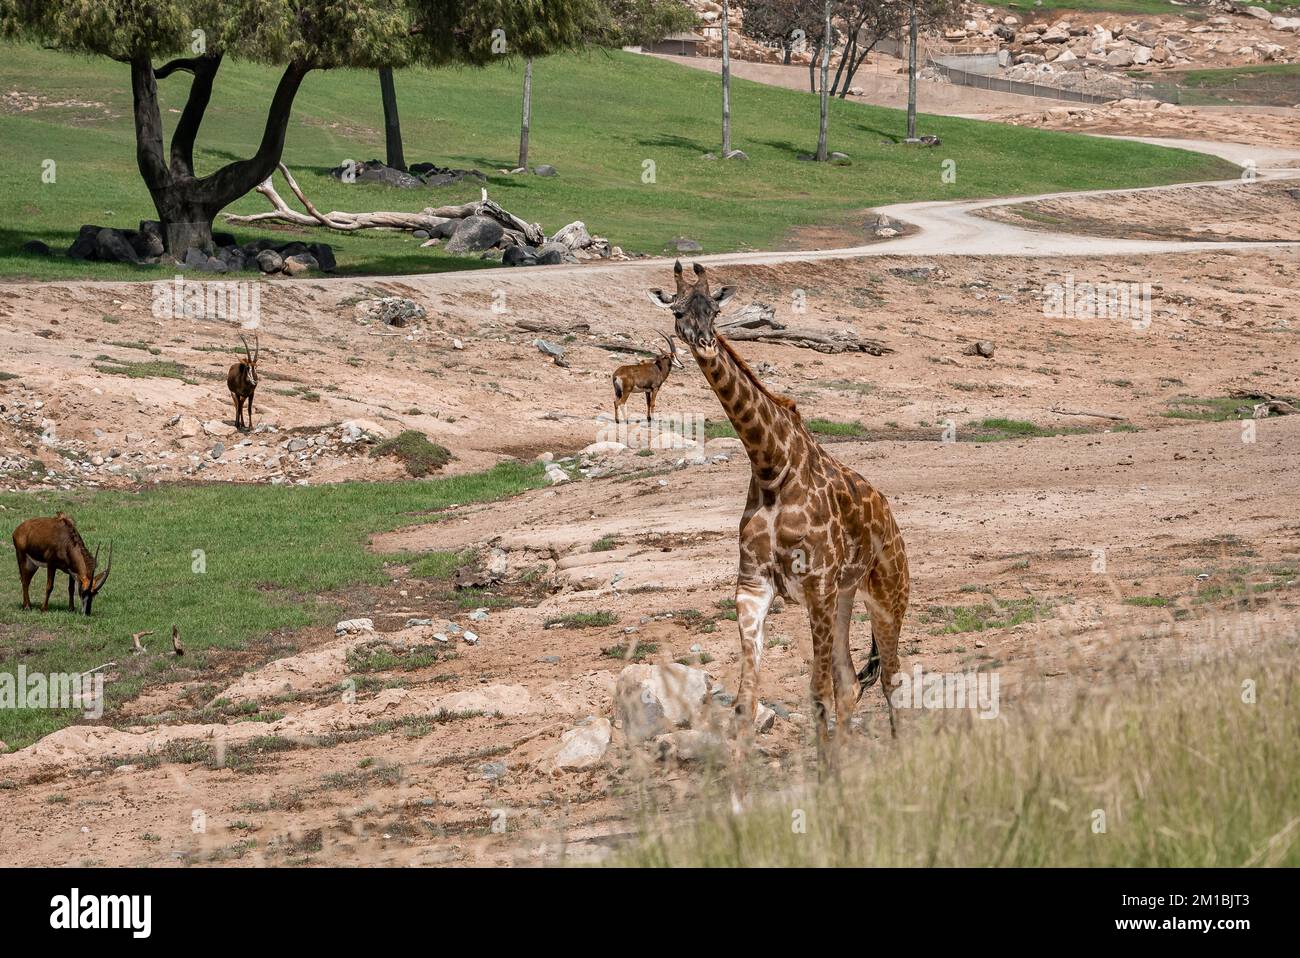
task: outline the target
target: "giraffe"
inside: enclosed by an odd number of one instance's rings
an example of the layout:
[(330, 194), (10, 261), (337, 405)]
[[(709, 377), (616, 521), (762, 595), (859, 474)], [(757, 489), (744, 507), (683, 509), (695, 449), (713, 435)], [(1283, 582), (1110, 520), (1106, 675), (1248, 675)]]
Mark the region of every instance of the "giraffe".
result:
[[(739, 566), (735, 596), (742, 655), (735, 715), (740, 730), (753, 728), (759, 670), (764, 644), (764, 621), (776, 594), (807, 606), (813, 642), (811, 685), (819, 754), (824, 768), (831, 740), (828, 716), (833, 702), (836, 726), (843, 736), (860, 695), (880, 677), (893, 736), (897, 734), (890, 696), (898, 669), (898, 636), (909, 598), (909, 574), (903, 541), (886, 499), (857, 473), (838, 462), (809, 434), (792, 399), (772, 393), (714, 327), (715, 318), (737, 290), (733, 285), (711, 292), (705, 268), (694, 263), (695, 282), (686, 283), (680, 261), (675, 264), (676, 295), (670, 296), (658, 288), (648, 291), (653, 304), (673, 312), (678, 337), (686, 342), (749, 454), (751, 472), (747, 501), (739, 526)], [(863, 595), (872, 623), (872, 647), (866, 667), (855, 673), (848, 642), (855, 599)]]

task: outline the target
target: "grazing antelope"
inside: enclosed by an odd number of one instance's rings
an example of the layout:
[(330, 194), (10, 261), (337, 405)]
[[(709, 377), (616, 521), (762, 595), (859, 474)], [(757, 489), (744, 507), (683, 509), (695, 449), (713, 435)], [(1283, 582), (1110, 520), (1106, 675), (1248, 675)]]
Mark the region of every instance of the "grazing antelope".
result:
[(673, 339), (660, 333), (668, 345), (670, 351), (650, 361), (618, 367), (612, 375), (615, 398), (615, 422), (619, 423), (619, 412), (633, 392), (645, 392), (647, 404), (647, 422), (652, 421), (657, 393), (668, 377), (671, 367), (684, 368), (678, 357)]
[(62, 571), (69, 575), (69, 610), (74, 609), (74, 590), (80, 598), (82, 613), (89, 616), (93, 600), (109, 577), (112, 561), (112, 542), (109, 549), (107, 567), (97, 575), (98, 547), (92, 556), (76, 529), (71, 518), (60, 512), (53, 517), (36, 518), (25, 521), (15, 529), (13, 536), (23, 593), (22, 609), (30, 609), (29, 586), (38, 568), (47, 568), (47, 581), (42, 611), (47, 611), (56, 573)]
[[(254, 393), (258, 383), (256, 366), (260, 352), (260, 346), (256, 333), (254, 347), (251, 353), (245, 337), (239, 337), (244, 346), (244, 357), (229, 367), (227, 382), (236, 410), (235, 425), (237, 429), (251, 429)], [(247, 401), (247, 423), (243, 415), (243, 404)]]

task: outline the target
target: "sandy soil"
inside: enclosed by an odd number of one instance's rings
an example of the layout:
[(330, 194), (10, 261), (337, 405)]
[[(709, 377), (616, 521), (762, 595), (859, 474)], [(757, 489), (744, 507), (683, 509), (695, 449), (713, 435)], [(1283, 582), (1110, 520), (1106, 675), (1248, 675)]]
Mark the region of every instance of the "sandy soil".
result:
[(1004, 122), (1050, 129), (1118, 135), (1200, 140), (1214, 140), (1273, 148), (1300, 146), (1300, 110), (1276, 108), (1227, 109), (1219, 107), (1187, 107), (1133, 99), (1100, 106), (1052, 105), (1050, 101), (1039, 101), (1033, 110), (1020, 114), (1002, 114), (999, 118)]
[(1139, 239), (1290, 241), (1300, 240), (1296, 224), (1300, 211), (1300, 190), (1289, 180), (1266, 183), (1248, 183), (1236, 187), (1200, 186), (1106, 196), (1067, 197), (982, 210), (978, 215), (1024, 227)]
[[(519, 603), (475, 622), (432, 597), (429, 584), (393, 567), (390, 586), (355, 596), (349, 614), (374, 618), (376, 635), (298, 634), (268, 663), (245, 662), (149, 691), (110, 724), (75, 726), (0, 760), (2, 864), (377, 863), (521, 864), (602, 858), (636, 827), (638, 808), (679, 804), (709, 781), (692, 765), (625, 742), (618, 728), (604, 761), (583, 770), (555, 770), (551, 763), (566, 731), (612, 717), (611, 688), (624, 663), (601, 652), (619, 643), (656, 643), (655, 661), (683, 658), (708, 671), (720, 691), (735, 691), (738, 640), (719, 603), (730, 596), (748, 462), (733, 443), (575, 458), (576, 480), (383, 537), (376, 549), (494, 547), (507, 566), (499, 592)], [(756, 344), (741, 349), (772, 387), (797, 397), (805, 416), (863, 423), (868, 436), (832, 448), (889, 495), (909, 547), (915, 595), (904, 632), (905, 665), (947, 670), (997, 666), (1010, 697), (1028, 677), (1069, 685), (1128, 663), (1171, 658), (1242, 625), (1208, 597), (1240, 578), (1272, 587), (1248, 621), (1295, 615), (1295, 564), (1300, 510), (1287, 492), (1300, 465), (1300, 416), (1257, 420), (1249, 443), (1241, 423), (1170, 419), (1180, 397), (1219, 397), (1235, 389), (1300, 395), (1296, 251), (1267, 250), (1115, 258), (897, 258), (718, 268), (747, 301), (772, 302), (783, 320), (825, 329), (851, 328), (896, 350), (878, 359)], [(366, 285), (347, 281), (272, 283), (263, 295), (266, 372), (320, 393), (317, 401), (271, 393), (261, 414), (277, 431), (254, 435), (243, 456), (206, 466), (201, 478), (270, 481), (246, 452), (354, 419), (421, 429), (458, 455), (452, 469), (475, 469), (503, 458), (569, 454), (607, 436), (608, 374), (624, 358), (597, 343), (652, 345), (667, 322), (640, 293), (671, 278), (658, 265), (612, 271), (413, 278), (386, 287), (424, 302), (431, 319), (397, 337), (374, 337), (345, 304)], [(212, 374), (225, 366), (234, 330), (222, 322), (154, 320), (147, 286), (70, 284), (0, 290), (0, 327), (10, 346), (0, 404), (29, 417), (0, 436), (7, 456), (51, 459), (61, 482), (129, 483), (179, 475), (213, 437), (182, 439), (168, 423), (178, 412), (206, 421), (227, 415), (221, 380), (135, 379), (94, 371), (97, 354), (173, 360)], [(772, 616), (760, 696), (780, 713), (755, 752), (763, 788), (799, 781), (807, 760), (807, 618), (792, 604)], [(1150, 323), (1044, 316), (1044, 291), (1066, 281), (1152, 283)], [(1037, 600), (1036, 619), (980, 632), (943, 634), (940, 609), (994, 600)], [(345, 699), (338, 691), (353, 655), (374, 641), (400, 656), (432, 646), (440, 660), (420, 669), (383, 672)], [(393, 475), (397, 467), (334, 446), (282, 473), (311, 481)], [(33, 429), (97, 455), (118, 443), (129, 468), (68, 479)], [(720, 415), (697, 369), (674, 373), (658, 402), (662, 416)], [(992, 443), (974, 442), (969, 423), (987, 417), (1023, 419), (1076, 434)], [(265, 721), (198, 725), (193, 710), (217, 699), (255, 704)], [(875, 689), (859, 708), (861, 748), (888, 748), (882, 699)], [(180, 740), (230, 756), (222, 768), (147, 758)], [(577, 611), (616, 614), (609, 626), (546, 629), (545, 620)], [(536, 335), (562, 341), (570, 367), (555, 366), (531, 345)], [(992, 360), (963, 354), (977, 338), (997, 343)], [(1169, 608), (1131, 607), (1125, 597), (1167, 596)], [(297, 742), (292, 750), (259, 749), (259, 734)], [(161, 354), (105, 346), (108, 340), (154, 344)], [(518, 321), (555, 323), (556, 334), (519, 330)], [(493, 713), (431, 722), (439, 709)], [(856, 624), (853, 648), (861, 661), (867, 628)], [(478, 634), (470, 646), (446, 622)], [(808, 310), (791, 312), (801, 290)], [(606, 535), (614, 548), (589, 551)]]

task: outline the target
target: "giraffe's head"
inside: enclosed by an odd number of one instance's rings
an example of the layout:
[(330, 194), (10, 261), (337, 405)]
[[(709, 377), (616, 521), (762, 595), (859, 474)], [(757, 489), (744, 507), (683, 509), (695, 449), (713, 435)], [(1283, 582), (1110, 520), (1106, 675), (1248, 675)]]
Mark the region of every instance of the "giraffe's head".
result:
[(715, 293), (710, 290), (705, 268), (697, 263), (692, 265), (696, 278), (692, 284), (686, 283), (681, 262), (677, 261), (674, 267), (676, 294), (671, 297), (659, 288), (648, 291), (649, 299), (658, 307), (671, 310), (674, 316), (677, 335), (694, 350), (711, 350), (715, 345), (714, 321), (722, 306), (736, 294), (735, 286), (723, 286)]

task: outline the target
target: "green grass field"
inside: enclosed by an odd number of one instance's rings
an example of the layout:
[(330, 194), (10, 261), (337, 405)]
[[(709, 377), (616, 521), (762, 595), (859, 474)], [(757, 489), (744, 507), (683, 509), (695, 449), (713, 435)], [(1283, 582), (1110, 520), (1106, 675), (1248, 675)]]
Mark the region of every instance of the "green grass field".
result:
[[(546, 484), (540, 465), (508, 463), (475, 475), (393, 483), (351, 483), (312, 487), (222, 484), (167, 487), (139, 492), (97, 492), (81, 494), (0, 495), (6, 531), (25, 518), (64, 510), (74, 517), (89, 548), (114, 541), (114, 567), (89, 619), (67, 610), (66, 576), (58, 576), (49, 612), (20, 610), (21, 588), (12, 557), (0, 579), (0, 672), (14, 673), (20, 663), (31, 673), (78, 672), (110, 662), (131, 660), (131, 633), (151, 629), (158, 634), (146, 642), (165, 649), (171, 624), (179, 624), (188, 652), (185, 664), (200, 668), (206, 649), (241, 649), (274, 633), (334, 621), (340, 609), (341, 590), (385, 582), (381, 569), (386, 558), (365, 549), (370, 534), (421, 522), (427, 512), (458, 504), (497, 499)], [(0, 739), (15, 749), (79, 718), (76, 711), (0, 709)], [(179, 661), (168, 655), (146, 660), (152, 671), (134, 670), (106, 688), (106, 709), (133, 695)], [(31, 586), (38, 606), (46, 576), (40, 571)]]
[[(599, 51), (542, 60), (536, 66), (531, 160), (557, 166), (559, 177), (509, 177), (493, 171), (515, 165), (521, 65), (508, 63), (482, 70), (400, 71), (397, 82), (407, 161), (478, 168), (490, 175), (489, 195), (511, 211), (552, 231), (575, 219), (629, 251), (661, 254), (679, 235), (695, 239), (709, 252), (781, 247), (794, 227), (813, 225), (860, 228), (861, 210), (890, 202), (1134, 186), (1223, 178), (1236, 168), (1203, 155), (1083, 136), (944, 117), (923, 117), (922, 130), (943, 138), (937, 150), (901, 145), (905, 116), (899, 111), (833, 100), (830, 146), (851, 155), (849, 166), (798, 162), (795, 155), (815, 148), (817, 100), (805, 93), (733, 80), (733, 143), (749, 154), (750, 162), (709, 162), (701, 156), (719, 148), (719, 81), (707, 73), (632, 54)], [(2, 45), (0, 88), (41, 98), (33, 110), (0, 105), (0, 128), (9, 172), (0, 183), (0, 278), (151, 278), (157, 269), (21, 256), (18, 247), (34, 237), (64, 251), (83, 223), (132, 228), (155, 213), (135, 166), (128, 69), (106, 59), (67, 56), (28, 45)], [(309, 74), (296, 101), (283, 159), (320, 210), (416, 209), (474, 198), (476, 185), (412, 191), (338, 183), (326, 171), (344, 161), (383, 157), (382, 119), (377, 77), (363, 71), (332, 71)], [(200, 173), (254, 152), (274, 76), (262, 67), (227, 62), (219, 77), (195, 152)], [(310, 237), (334, 243), (342, 272), (353, 274), (424, 272), (480, 266), (482, 261), (425, 250), (405, 233), (332, 234), (313, 229)], [(164, 123), (171, 129), (189, 86), (180, 74), (160, 83)], [(254, 194), (231, 206), (234, 212), (261, 212), (270, 206)], [(270, 227), (231, 229), (241, 241), (268, 235)], [(42, 183), (43, 163), (55, 161), (56, 182)], [(955, 183), (942, 180), (944, 160), (955, 161)], [(285, 228), (285, 240), (307, 232)]]

